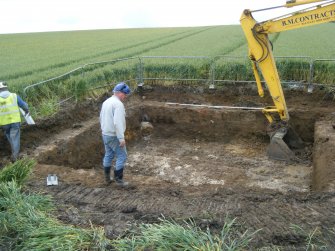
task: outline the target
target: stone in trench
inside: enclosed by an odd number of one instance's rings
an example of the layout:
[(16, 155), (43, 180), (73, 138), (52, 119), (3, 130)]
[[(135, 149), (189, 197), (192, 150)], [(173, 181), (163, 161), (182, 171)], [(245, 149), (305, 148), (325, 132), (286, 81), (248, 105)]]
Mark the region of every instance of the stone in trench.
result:
[(147, 136), (151, 134), (154, 128), (152, 124), (149, 122), (141, 122), (141, 124), (140, 128), (142, 136)]

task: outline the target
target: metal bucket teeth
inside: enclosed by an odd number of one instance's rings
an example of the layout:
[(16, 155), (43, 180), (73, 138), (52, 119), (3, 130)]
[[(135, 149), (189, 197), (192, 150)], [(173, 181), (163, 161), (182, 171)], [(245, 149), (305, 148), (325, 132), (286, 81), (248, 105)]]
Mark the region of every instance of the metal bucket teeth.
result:
[(267, 149), (267, 153), (270, 158), (272, 159), (286, 161), (292, 161), (295, 155), (294, 154), (288, 146), (283, 139), (283, 137), (286, 135), (281, 132), (278, 132), (274, 134), (274, 135), (271, 139), (270, 144)]

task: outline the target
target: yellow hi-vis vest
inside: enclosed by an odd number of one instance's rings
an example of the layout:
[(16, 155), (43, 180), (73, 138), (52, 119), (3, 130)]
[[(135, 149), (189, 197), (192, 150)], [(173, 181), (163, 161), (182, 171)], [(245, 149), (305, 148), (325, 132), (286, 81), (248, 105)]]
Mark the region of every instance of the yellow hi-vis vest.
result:
[(13, 123), (21, 122), (21, 118), (19, 108), (17, 101), (17, 96), (15, 93), (11, 93), (7, 98), (1, 98), (0, 96), (0, 126), (7, 125)]

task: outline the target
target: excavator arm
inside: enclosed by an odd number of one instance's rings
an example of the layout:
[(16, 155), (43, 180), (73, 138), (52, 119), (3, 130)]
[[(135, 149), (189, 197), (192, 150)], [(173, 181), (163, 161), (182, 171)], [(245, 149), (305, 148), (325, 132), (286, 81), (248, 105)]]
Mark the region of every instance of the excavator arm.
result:
[[(302, 144), (301, 140), (288, 125), (289, 119), (289, 115), (283, 91), (277, 69), (272, 51), (272, 45), (268, 37), (268, 34), (280, 32), (328, 22), (335, 21), (335, 1), (315, 0), (288, 0), (285, 5), (274, 7), (272, 8), (288, 8), (301, 5), (319, 2), (318, 5), (283, 16), (259, 23), (253, 18), (251, 10), (244, 10), (241, 16), (240, 21), (243, 30), (247, 40), (249, 51), (249, 57), (252, 63), (252, 66), (256, 81), (259, 95), (263, 97), (264, 93), (259, 72), (261, 72), (273, 101), (274, 106), (264, 107), (263, 112), (270, 124), (270, 128), (274, 129), (270, 133), (271, 142), (268, 151), (268, 156), (275, 159), (286, 160), (292, 159), (294, 155), (290, 148), (299, 148)], [(268, 7), (266, 10), (273, 9)]]

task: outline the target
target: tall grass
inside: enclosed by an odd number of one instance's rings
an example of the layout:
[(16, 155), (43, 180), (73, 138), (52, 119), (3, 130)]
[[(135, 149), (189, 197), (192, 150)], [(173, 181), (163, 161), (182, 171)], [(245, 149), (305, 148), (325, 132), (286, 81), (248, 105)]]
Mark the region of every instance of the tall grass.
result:
[[(85, 97), (86, 91), (91, 88), (128, 79), (135, 79), (140, 82), (142, 76), (149, 78), (204, 79), (209, 82), (213, 77), (218, 80), (254, 80), (250, 64), (245, 62), (247, 55), (247, 45), (241, 27), (237, 25), (185, 28), (139, 29), (59, 32), (28, 34), (12, 34), (0, 35), (0, 47), (2, 54), (0, 80), (6, 80), (11, 90), (23, 95), (23, 88), (29, 85), (58, 76), (76, 68), (90, 63), (130, 57), (134, 58), (145, 55), (154, 56), (202, 56), (215, 57), (206, 61), (201, 59), (195, 60), (176, 59), (170, 60), (144, 60), (144, 66), (140, 67), (138, 60), (130, 60), (126, 62), (108, 63), (87, 66), (73, 74), (40, 86), (29, 89), (27, 99), (38, 115), (45, 116), (56, 112), (48, 106), (56, 101), (60, 101), (72, 97), (77, 101)], [(331, 42), (335, 36), (334, 24), (326, 24), (287, 33), (284, 32), (271, 37), (275, 49), (274, 56), (310, 56), (316, 58), (334, 58), (335, 44)], [(309, 77), (309, 66), (303, 61), (291, 60), (288, 62), (278, 61), (278, 69), (282, 80), (306, 81)], [(335, 80), (334, 64), (321, 62), (315, 69), (315, 82), (326, 84), (333, 84)], [(326, 46), (318, 47), (313, 39), (323, 34), (327, 34)], [(244, 60), (221, 60), (218, 56), (243, 56)], [(314, 38), (304, 39), (302, 44), (301, 36)], [(145, 70), (140, 72), (141, 67)]]
[[(215, 56), (219, 55), (247, 57), (247, 45), (241, 28), (238, 24), (228, 26), (199, 27), (191, 28), (171, 28), (112, 30), (81, 31), (21, 34), (8, 34), (0, 35), (0, 47), (2, 54), (0, 79), (7, 80), (13, 90), (18, 91), (22, 90), (24, 86), (56, 76), (82, 65), (92, 62), (145, 55), (182, 56)], [(298, 30), (280, 33), (280, 36), (273, 36), (274, 56), (309, 56), (315, 58), (335, 58), (333, 38), (335, 37), (334, 24), (324, 24)], [(323, 47), (318, 47), (318, 38), (324, 34), (328, 36), (323, 42)]]
[(0, 250), (32, 250), (36, 251), (43, 250), (71, 250), (75, 251), (82, 250), (106, 250), (111, 242), (105, 238), (103, 229), (92, 227), (88, 229), (77, 228), (73, 226), (64, 224), (51, 215), (55, 208), (49, 196), (23, 193), (21, 189), (21, 186), (28, 176), (35, 164), (34, 160), (24, 159), (9, 165), (0, 171)]
[(202, 251), (234, 251), (247, 249), (250, 243), (257, 231), (252, 233), (248, 231), (241, 233), (237, 231), (235, 219), (225, 223), (219, 235), (212, 234), (210, 230), (204, 231), (199, 228), (193, 221), (185, 222), (181, 225), (172, 220), (162, 219), (159, 224), (141, 224), (139, 227), (139, 233), (134, 233), (126, 238), (116, 240), (113, 243), (117, 250), (123, 251), (130, 250), (159, 250), (170, 251), (174, 250), (189, 251), (193, 251), (197, 250)]
[(55, 208), (51, 201), (50, 197), (39, 195), (31, 195), (22, 193), (19, 186), (14, 182), (7, 182), (5, 183), (0, 183), (0, 242), (11, 250), (32, 250), (36, 251), (43, 250), (105, 250), (110, 243), (104, 236), (103, 230), (99, 228), (83, 229), (69, 225), (65, 225), (59, 221), (50, 214)]
[(299, 234), (302, 236), (304, 236), (306, 244), (306, 248), (305, 250), (307, 251), (312, 250), (310, 251), (317, 250), (328, 250), (328, 248), (325, 241), (323, 240), (321, 230), (320, 232), (320, 228), (316, 228), (313, 230), (308, 232), (308, 231), (297, 225), (292, 224), (291, 227), (291, 229), (295, 232), (293, 233)]
[(11, 182), (11, 181), (16, 182), (19, 186), (23, 184), (27, 179), (32, 171), (32, 170), (35, 165), (35, 161), (31, 159), (25, 158), (20, 160), (19, 160), (12, 164), (10, 164), (4, 167), (0, 172), (0, 183)]
[[(88, 31), (66, 32), (46, 33), (30, 34), (0, 35), (3, 39), (0, 43), (0, 48), (4, 51), (3, 60), (7, 62), (0, 65), (2, 71), (0, 78), (6, 80), (17, 90), (25, 86), (66, 72), (87, 63), (136, 56), (163, 45), (173, 42), (191, 34), (204, 30), (206, 28), (166, 28), (164, 29), (144, 29), (97, 31)], [(16, 51), (11, 47), (16, 44)]]

